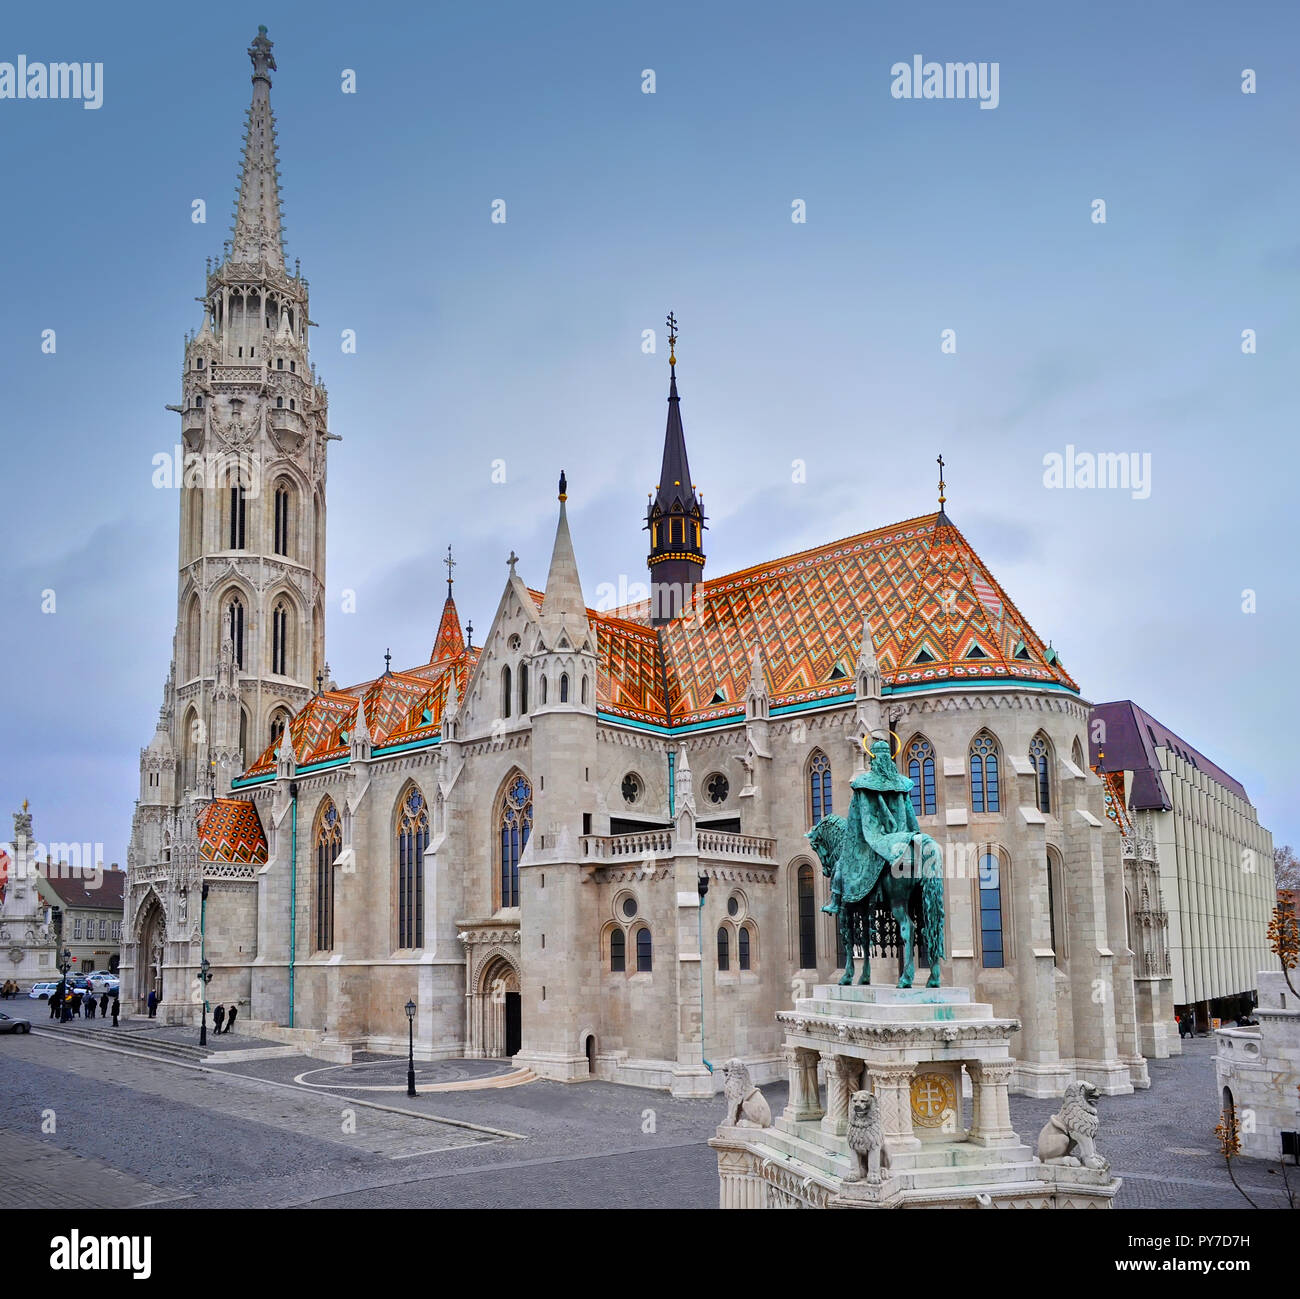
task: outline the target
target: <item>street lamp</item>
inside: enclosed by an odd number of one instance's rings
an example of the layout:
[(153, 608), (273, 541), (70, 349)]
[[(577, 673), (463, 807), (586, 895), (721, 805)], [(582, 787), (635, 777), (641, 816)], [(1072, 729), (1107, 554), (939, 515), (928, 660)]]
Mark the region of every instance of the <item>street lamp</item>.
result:
[(204, 1047), (207, 1043), (207, 1024), (206, 1020), (207, 1008), (207, 986), (213, 976), (210, 967), (210, 962), (204, 957), (201, 961), (201, 968), (197, 976), (201, 984), (202, 999), (201, 1020), (201, 1030), (199, 1044)]
[(413, 1001), (409, 1000), (404, 1007), (408, 1021), (408, 1066), (407, 1093), (408, 1097), (416, 1097), (413, 1051), (413, 1022), (417, 1007)]

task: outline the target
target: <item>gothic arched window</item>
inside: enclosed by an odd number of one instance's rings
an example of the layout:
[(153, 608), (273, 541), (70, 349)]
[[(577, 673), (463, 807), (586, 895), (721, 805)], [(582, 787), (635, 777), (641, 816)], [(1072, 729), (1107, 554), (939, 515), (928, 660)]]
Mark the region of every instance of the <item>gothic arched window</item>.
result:
[(1071, 753), (1071, 759), (1074, 765), (1082, 772), (1087, 771), (1087, 765), (1084, 758), (1082, 747), (1077, 736), (1073, 741)]
[(284, 732), (289, 720), (289, 713), (283, 710), (279, 710), (272, 715), (270, 722), (270, 743), (277, 746)]
[(246, 527), (246, 489), (242, 484), (230, 487), (229, 522), (229, 550), (241, 550), (245, 549)]
[(739, 970), (744, 971), (751, 969), (751, 938), (748, 926), (742, 926), (738, 933), (738, 946)]
[(531, 831), (533, 812), (531, 784), (521, 775), (517, 773), (510, 781), (502, 798), (500, 818), (500, 907), (515, 907), (519, 906), (519, 861)]
[(1046, 813), (1051, 811), (1050, 772), (1050, 745), (1043, 732), (1038, 732), (1030, 743), (1028, 757), (1034, 769), (1036, 788), (1037, 804), (1039, 811)]
[(907, 773), (913, 783), (911, 798), (917, 816), (934, 814), (936, 810), (935, 777), (935, 763), (933, 747), (925, 737), (917, 736), (910, 744), (907, 751)]
[(184, 668), (184, 680), (192, 679), (200, 674), (201, 620), (201, 610), (198, 594), (192, 597), (187, 611)]
[(635, 937), (637, 972), (650, 972), (652, 968), (652, 943), (650, 930), (643, 926), (637, 930)]
[(274, 674), (287, 675), (288, 610), (284, 601), (278, 601), (272, 615), (272, 662), (271, 669)]
[(996, 813), (1000, 811), (1000, 801), (998, 771), (998, 752), (996, 742), (988, 731), (982, 731), (973, 739), (969, 752), (972, 811), (978, 813)]
[(804, 863), (799, 866), (797, 874), (797, 904), (799, 935), (799, 969), (815, 969), (817, 965), (815, 923), (816, 914), (813, 871), (811, 865)]
[(274, 497), (274, 508), (273, 547), (274, 553), (284, 556), (289, 556), (289, 540), (291, 491), (287, 485), (281, 483), (276, 489)]
[(245, 611), (241, 599), (236, 595), (232, 595), (226, 607), (223, 631), (223, 636), (228, 635), (232, 643), (235, 666), (242, 671), (244, 667), (244, 637)]
[(611, 972), (625, 972), (626, 966), (626, 937), (624, 931), (616, 927), (610, 934), (610, 966)]
[(318, 813), (315, 837), (315, 946), (318, 951), (331, 951), (334, 944), (334, 863), (342, 849), (341, 826), (337, 809), (332, 801), (327, 798)]
[(987, 851), (980, 858), (978, 881), (981, 963), (984, 968), (1002, 968), (1004, 964), (1004, 949), (1002, 895), (1002, 872), (999, 857), (995, 852)]
[(717, 969), (724, 972), (729, 970), (729, 935), (725, 926), (717, 929)]
[(501, 716), (508, 719), (511, 715), (512, 676), (510, 668), (507, 664), (502, 670), (501, 683)]
[(824, 817), (832, 813), (832, 777), (830, 760), (822, 749), (815, 749), (809, 760), (808, 769), (810, 824), (815, 826)]
[(529, 709), (529, 673), (526, 665), (521, 665), (519, 669), (519, 712), (521, 716), (526, 715)]
[(1058, 940), (1055, 888), (1055, 865), (1052, 852), (1048, 851), (1045, 858), (1049, 929), (1051, 945), (1056, 963), (1059, 967), (1064, 954)]
[(560, 675), (559, 697), (561, 703), (567, 703), (569, 695), (569, 679), (567, 673)]
[(423, 857), (429, 841), (429, 823), (424, 798), (417, 788), (411, 787), (400, 807), (397, 834), (398, 862), (398, 896), (397, 919), (399, 948), (419, 948), (423, 946)]

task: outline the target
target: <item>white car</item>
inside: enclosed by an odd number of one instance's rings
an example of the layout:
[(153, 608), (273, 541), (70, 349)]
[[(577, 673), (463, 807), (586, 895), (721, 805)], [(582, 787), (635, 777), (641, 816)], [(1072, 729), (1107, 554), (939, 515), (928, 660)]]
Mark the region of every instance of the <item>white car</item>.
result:
[(93, 973), (87, 976), (87, 983), (90, 989), (97, 995), (101, 995), (105, 992), (112, 994), (120, 991), (120, 979), (115, 975), (108, 973), (99, 974)]
[(33, 999), (48, 1000), (50, 996), (54, 993), (58, 985), (57, 981), (50, 982), (40, 982), (33, 985), (28, 994), (29, 998)]

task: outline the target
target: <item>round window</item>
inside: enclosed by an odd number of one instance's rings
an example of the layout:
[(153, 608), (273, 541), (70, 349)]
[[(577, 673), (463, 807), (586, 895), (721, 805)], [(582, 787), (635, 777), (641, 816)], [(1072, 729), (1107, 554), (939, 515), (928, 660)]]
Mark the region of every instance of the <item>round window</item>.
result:
[(720, 773), (715, 773), (708, 778), (705, 787), (706, 793), (711, 803), (715, 804), (721, 804), (725, 802), (729, 793), (729, 783), (726, 777)]
[(728, 899), (727, 906), (728, 915), (732, 917), (737, 916), (740, 910), (740, 904), (737, 897), (733, 896)]
[(634, 897), (629, 896), (623, 900), (621, 909), (625, 918), (632, 919), (637, 913), (637, 903)]
[(522, 642), (519, 634), (514, 634), (509, 637), (507, 644), (510, 651), (516, 651), (520, 649)]
[(628, 804), (635, 804), (639, 799), (643, 790), (641, 778), (634, 773), (628, 773), (623, 779), (621, 788), (623, 797)]

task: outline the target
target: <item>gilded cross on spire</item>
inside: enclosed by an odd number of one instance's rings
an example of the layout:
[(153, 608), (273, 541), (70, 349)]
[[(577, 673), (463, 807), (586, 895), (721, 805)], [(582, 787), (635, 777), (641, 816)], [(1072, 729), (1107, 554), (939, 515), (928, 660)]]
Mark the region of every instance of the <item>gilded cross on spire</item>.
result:
[(670, 367), (675, 367), (675, 346), (677, 339), (677, 321), (674, 313), (670, 311), (666, 321), (668, 332), (670, 348)]
[(939, 468), (939, 502), (941, 513), (946, 500), (945, 491), (945, 484), (943, 476), (944, 462), (942, 455), (937, 456), (937, 461)]
[(450, 544), (447, 549), (447, 556), (443, 562), (447, 566), (448, 572), (448, 598), (451, 599), (453, 579), (452, 572), (457, 562), (453, 559), (452, 548)]

